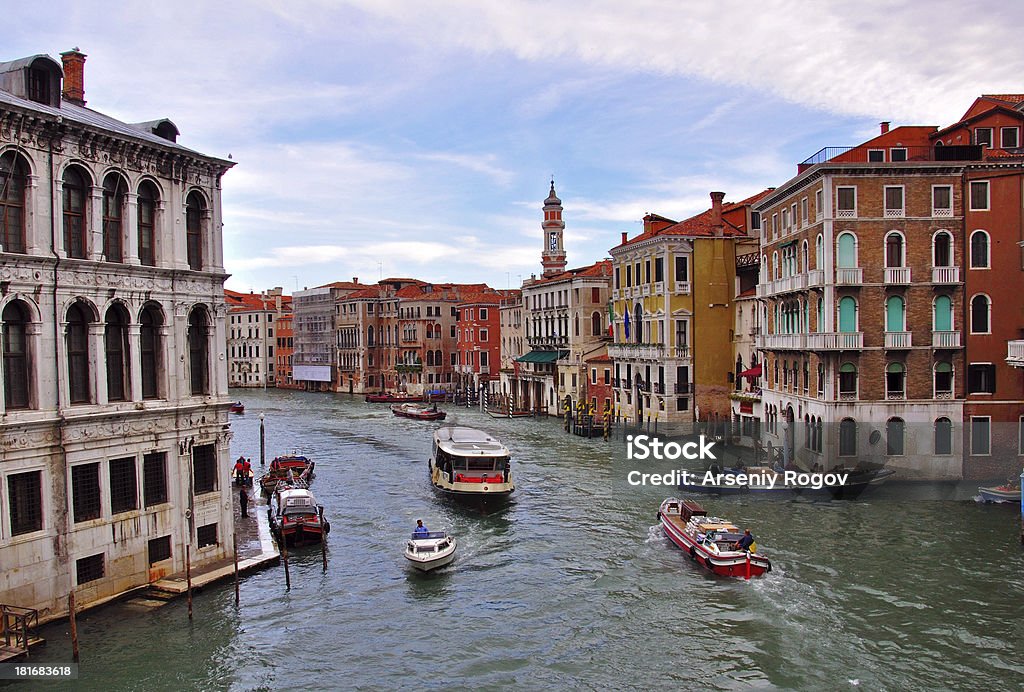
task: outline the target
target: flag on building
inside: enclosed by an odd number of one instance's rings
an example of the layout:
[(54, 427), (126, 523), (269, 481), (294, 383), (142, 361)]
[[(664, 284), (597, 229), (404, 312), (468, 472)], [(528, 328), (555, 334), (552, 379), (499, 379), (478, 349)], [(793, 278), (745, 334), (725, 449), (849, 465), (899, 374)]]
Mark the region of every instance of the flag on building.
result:
[(608, 336), (614, 338), (614, 320), (615, 316), (613, 306), (613, 302), (609, 300), (608, 305)]
[(627, 341), (630, 339), (630, 328), (629, 311), (627, 308), (624, 312), (624, 334)]

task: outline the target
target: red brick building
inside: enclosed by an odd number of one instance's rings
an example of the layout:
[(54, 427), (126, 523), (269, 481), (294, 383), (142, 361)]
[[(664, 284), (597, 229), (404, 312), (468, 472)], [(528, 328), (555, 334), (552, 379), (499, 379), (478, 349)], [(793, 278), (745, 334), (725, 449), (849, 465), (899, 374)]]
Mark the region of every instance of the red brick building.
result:
[(484, 389), (490, 392), (495, 388), (491, 383), (498, 381), (501, 358), (500, 307), (503, 296), (493, 290), (467, 294), (457, 308), (457, 389), (472, 388), (475, 392)]

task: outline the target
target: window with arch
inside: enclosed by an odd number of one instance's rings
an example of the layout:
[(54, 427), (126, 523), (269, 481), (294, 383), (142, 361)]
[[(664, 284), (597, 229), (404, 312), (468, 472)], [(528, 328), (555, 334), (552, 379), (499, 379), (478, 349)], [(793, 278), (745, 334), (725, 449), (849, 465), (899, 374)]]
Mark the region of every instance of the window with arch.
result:
[(633, 328), (635, 333), (634, 335), (636, 343), (644, 343), (643, 312), (642, 305), (636, 304), (634, 311), (634, 323)]
[(852, 363), (848, 362), (841, 365), (839, 371), (839, 391), (840, 399), (857, 399), (857, 367)]
[(989, 297), (983, 294), (977, 294), (971, 300), (970, 306), (971, 314), (971, 333), (976, 334), (986, 334), (991, 332), (991, 303)]
[(823, 398), (825, 393), (825, 382), (824, 365), (819, 362), (817, 366), (817, 394), (818, 398)]
[(429, 350), (426, 353), (426, 366), (430, 367), (434, 366), (433, 351)]
[(970, 241), (970, 265), (972, 269), (986, 269), (990, 267), (989, 250), (990, 246), (988, 233), (983, 230), (976, 230), (971, 234)]
[(197, 192), (193, 191), (188, 195), (186, 203), (186, 250), (188, 266), (193, 270), (202, 270), (203, 263), (202, 230), (205, 205), (202, 196)]
[(893, 417), (888, 420), (886, 426), (886, 453), (890, 456), (901, 456), (904, 454), (905, 440), (905, 422), (900, 417)]
[(822, 269), (824, 265), (824, 246), (822, 234), (818, 234), (816, 239), (815, 248), (815, 269)]
[(195, 395), (210, 394), (209, 381), (209, 357), (210, 319), (204, 307), (196, 307), (189, 313), (187, 336), (189, 354), (190, 394)]
[(885, 244), (885, 266), (888, 268), (896, 268), (904, 266), (904, 237), (898, 232), (891, 232), (886, 235)]
[(781, 274), (781, 266), (779, 260), (779, 253), (775, 250), (772, 257), (772, 279), (775, 280), (779, 279)]
[(806, 272), (810, 270), (809, 263), (809, 242), (805, 239), (802, 244), (802, 252), (801, 256), (802, 266), (798, 271)]
[(375, 332), (373, 326), (369, 326), (367, 329), (367, 344), (369, 348), (375, 346), (374, 336)]
[(592, 336), (602, 336), (604, 331), (600, 312), (594, 311), (591, 316), (591, 328)]
[(147, 399), (155, 399), (160, 397), (160, 373), (162, 366), (162, 347), (160, 331), (163, 325), (163, 315), (158, 305), (150, 304), (144, 307), (140, 315), (140, 349), (142, 398)]
[(934, 396), (938, 399), (953, 399), (953, 370), (951, 362), (941, 361), (934, 365)]
[(905, 322), (906, 314), (906, 306), (904, 300), (901, 296), (889, 296), (886, 300), (886, 323), (885, 327), (887, 332), (902, 332), (906, 331), (906, 326)]
[(936, 296), (934, 303), (933, 328), (936, 331), (952, 331), (953, 320), (952, 317), (952, 301), (950, 297), (945, 295)]
[(953, 266), (952, 236), (947, 232), (943, 231), (938, 231), (933, 238), (933, 267), (948, 267)]
[(65, 170), (62, 180), (62, 193), (64, 250), (68, 257), (80, 259), (86, 258), (87, 249), (86, 228), (88, 189), (86, 178), (78, 166), (70, 166)]
[(949, 418), (941, 417), (934, 422), (933, 441), (934, 454), (939, 455), (948, 455), (952, 454), (952, 424)]
[(857, 309), (856, 300), (850, 296), (845, 296), (839, 300), (839, 332), (850, 333), (857, 331)]
[(16, 300), (7, 304), (0, 315), (2, 322), (2, 341), (0, 345), (3, 355), (3, 378), (4, 402), (6, 410), (30, 408), (30, 367), (28, 334), (29, 312), (22, 302)]
[(441, 350), (434, 350), (434, 360), (435, 366), (442, 366), (443, 364), (442, 358), (442, 354)]
[(837, 267), (842, 268), (855, 268), (857, 265), (856, 240), (855, 236), (849, 232), (842, 232), (837, 239)]
[(138, 188), (137, 213), (138, 239), (138, 250), (140, 263), (145, 266), (156, 266), (156, 218), (158, 199), (158, 193), (153, 183), (149, 181), (143, 181)]
[(25, 215), (28, 168), (22, 157), (13, 152), (8, 152), (0, 156), (0, 245), (3, 252), (22, 253), (26, 252), (26, 236)]
[(105, 320), (104, 335), (105, 360), (107, 380), (107, 397), (109, 401), (125, 401), (130, 399), (129, 376), (130, 363), (128, 337), (128, 316), (123, 306), (116, 304), (108, 309)]
[(123, 262), (123, 238), (124, 234), (123, 217), (123, 212), (125, 204), (126, 183), (122, 177), (114, 172), (104, 178), (102, 204), (103, 204), (102, 227), (103, 246), (105, 259), (109, 262)]
[(886, 398), (900, 400), (905, 399), (905, 392), (906, 374), (905, 367), (902, 363), (894, 362), (887, 365), (885, 378), (886, 394)]
[(838, 452), (839, 456), (855, 456), (857, 452), (857, 426), (855, 421), (850, 418), (845, 418), (840, 422), (839, 431), (839, 448)]
[(68, 364), (69, 394), (69, 400), (71, 404), (90, 403), (92, 399), (90, 383), (89, 350), (89, 326), (92, 321), (92, 316), (85, 306), (80, 302), (76, 302), (68, 310), (66, 320), (66, 347)]

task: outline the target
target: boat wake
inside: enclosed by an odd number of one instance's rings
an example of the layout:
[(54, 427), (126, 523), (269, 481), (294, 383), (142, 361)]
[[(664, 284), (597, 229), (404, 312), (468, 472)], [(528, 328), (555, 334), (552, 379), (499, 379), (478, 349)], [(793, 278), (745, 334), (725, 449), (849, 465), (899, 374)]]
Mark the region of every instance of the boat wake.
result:
[(668, 539), (665, 535), (660, 525), (656, 525), (648, 527), (648, 534), (645, 543), (647, 544), (668, 542)]

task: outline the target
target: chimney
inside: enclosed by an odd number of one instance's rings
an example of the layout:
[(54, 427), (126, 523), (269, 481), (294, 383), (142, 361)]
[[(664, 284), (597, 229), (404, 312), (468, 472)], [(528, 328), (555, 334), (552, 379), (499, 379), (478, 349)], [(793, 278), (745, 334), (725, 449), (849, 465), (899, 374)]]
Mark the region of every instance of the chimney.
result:
[(628, 234), (628, 232), (624, 231), (621, 234), (621, 243), (624, 244), (627, 242)]
[(352, 282), (356, 284), (360, 283), (358, 277), (353, 277)]
[(724, 192), (711, 192), (710, 195), (712, 200), (711, 219), (714, 235), (720, 238), (723, 234), (722, 204), (725, 194)]
[(76, 46), (73, 50), (61, 53), (64, 76), (63, 81), (62, 98), (83, 107), (86, 102), (84, 96), (84, 64), (87, 56), (80, 52)]
[(880, 124), (880, 133), (884, 135), (889, 132), (890, 128), (890, 121), (882, 121)]

